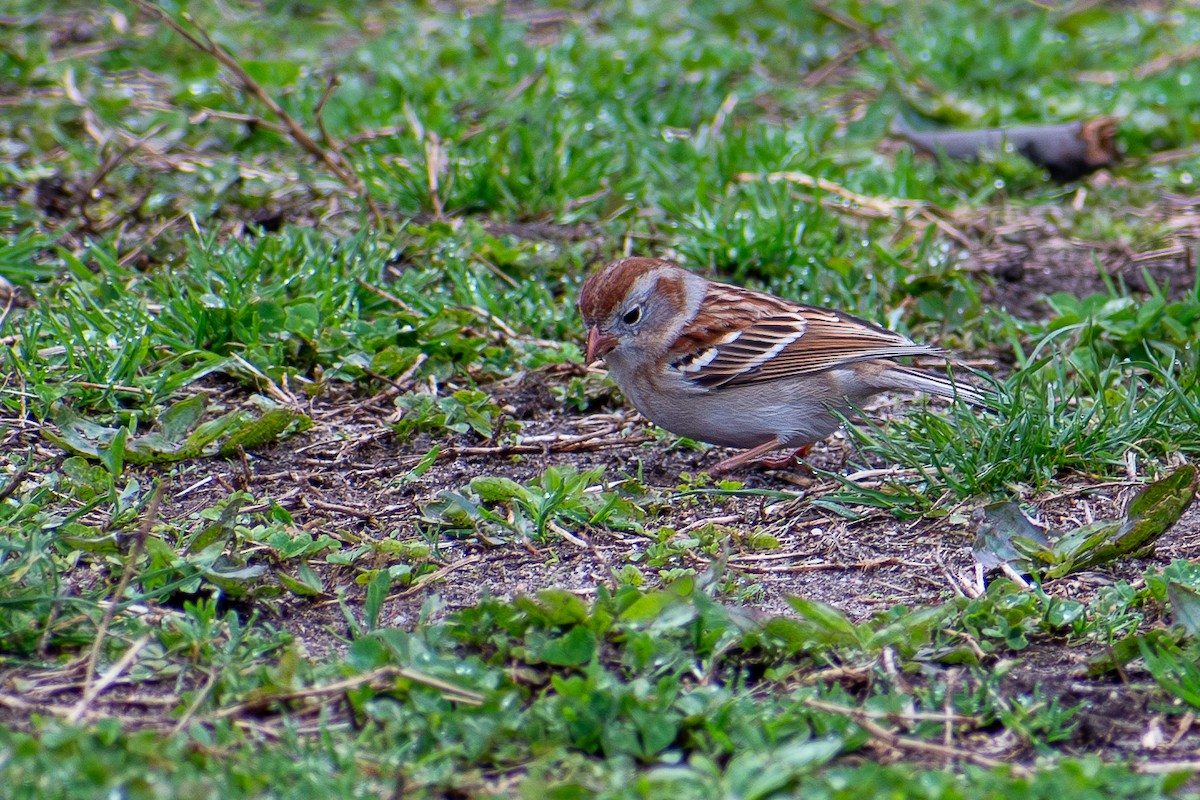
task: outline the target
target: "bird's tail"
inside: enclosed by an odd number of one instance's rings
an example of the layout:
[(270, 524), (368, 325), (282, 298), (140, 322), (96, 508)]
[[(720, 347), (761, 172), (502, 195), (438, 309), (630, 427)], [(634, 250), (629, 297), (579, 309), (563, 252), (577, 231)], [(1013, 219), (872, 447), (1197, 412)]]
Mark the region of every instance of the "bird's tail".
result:
[(897, 366), (888, 371), (896, 375), (899, 388), (914, 389), (945, 398), (964, 401), (976, 406), (985, 407), (989, 406), (989, 393), (978, 388), (955, 380), (951, 376), (939, 375), (901, 366)]

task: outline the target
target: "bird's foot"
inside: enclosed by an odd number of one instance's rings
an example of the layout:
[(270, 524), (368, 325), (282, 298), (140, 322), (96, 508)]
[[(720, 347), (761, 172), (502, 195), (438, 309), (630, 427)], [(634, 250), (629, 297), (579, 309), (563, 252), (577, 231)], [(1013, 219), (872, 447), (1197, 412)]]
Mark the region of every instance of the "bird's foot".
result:
[(812, 444), (807, 444), (795, 449), (792, 453), (782, 456), (764, 457), (755, 462), (756, 466), (767, 469), (784, 469), (800, 467), (805, 469), (809, 468), (804, 459), (811, 450)]
[(752, 448), (737, 455), (723, 460), (709, 470), (710, 475), (716, 477), (727, 473), (736, 468), (746, 464), (768, 469), (782, 469), (800, 467), (807, 467), (802, 460), (807, 454), (811, 448), (811, 444), (805, 445), (785, 456), (770, 457), (767, 454), (781, 446), (780, 442), (773, 440), (757, 447)]

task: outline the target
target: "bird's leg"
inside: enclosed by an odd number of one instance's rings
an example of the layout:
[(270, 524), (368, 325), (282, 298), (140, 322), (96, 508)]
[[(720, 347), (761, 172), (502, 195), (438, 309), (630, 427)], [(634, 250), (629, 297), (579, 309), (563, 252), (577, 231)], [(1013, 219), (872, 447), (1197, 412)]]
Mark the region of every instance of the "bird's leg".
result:
[(786, 456), (766, 457), (766, 454), (781, 447), (783, 442), (776, 438), (756, 447), (739, 454), (723, 460), (709, 470), (710, 475), (719, 476), (747, 463), (754, 462), (759, 466), (769, 469), (780, 469), (796, 466), (798, 461), (805, 457), (811, 448), (811, 444), (804, 445)]
[(719, 462), (709, 470), (710, 475), (715, 476), (726, 473), (737, 467), (760, 458), (771, 451), (781, 447), (784, 443), (776, 437), (762, 444)]
[(807, 444), (798, 448), (793, 452), (785, 456), (771, 457), (764, 457), (757, 462), (759, 466), (769, 469), (782, 469), (799, 466), (811, 449), (812, 444)]

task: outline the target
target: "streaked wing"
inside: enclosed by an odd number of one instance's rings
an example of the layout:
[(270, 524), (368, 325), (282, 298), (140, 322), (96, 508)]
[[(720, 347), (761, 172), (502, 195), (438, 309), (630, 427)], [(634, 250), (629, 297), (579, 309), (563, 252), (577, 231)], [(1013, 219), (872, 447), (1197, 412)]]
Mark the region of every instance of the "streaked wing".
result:
[(682, 332), (671, 362), (689, 381), (707, 388), (744, 385), (821, 372), (857, 362), (903, 356), (940, 354), (936, 348), (918, 345), (899, 334), (839, 312), (794, 304), (755, 292), (750, 298), (743, 292), (721, 286), (710, 294), (692, 324)]

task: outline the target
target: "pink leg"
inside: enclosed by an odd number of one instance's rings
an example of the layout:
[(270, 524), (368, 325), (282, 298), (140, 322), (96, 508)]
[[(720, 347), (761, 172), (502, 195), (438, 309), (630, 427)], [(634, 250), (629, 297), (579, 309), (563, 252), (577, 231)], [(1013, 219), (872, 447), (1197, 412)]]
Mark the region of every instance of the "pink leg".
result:
[(757, 465), (767, 469), (783, 469), (795, 467), (801, 465), (803, 460), (811, 449), (812, 444), (807, 444), (798, 448), (793, 452), (788, 455), (770, 458), (764, 458), (758, 461)]
[(783, 457), (767, 458), (766, 454), (782, 446), (782, 442), (777, 439), (773, 439), (763, 444), (732, 457), (723, 460), (709, 470), (710, 475), (715, 476), (721, 475), (750, 462), (755, 462), (759, 465), (768, 469), (778, 469), (795, 466), (797, 461), (805, 456), (811, 447), (811, 444), (800, 447), (793, 453)]
[(735, 468), (764, 455), (772, 450), (779, 448), (783, 444), (777, 439), (772, 439), (765, 443), (719, 462), (709, 470), (710, 475), (716, 476), (726, 473)]
[(773, 450), (778, 450), (782, 444), (779, 439), (773, 439), (764, 443), (717, 463), (712, 469), (708, 470), (708, 474), (714, 476), (723, 475), (747, 463), (756, 462), (757, 467), (762, 467), (768, 469), (785, 469), (789, 467), (797, 467), (799, 461), (809, 454), (812, 444), (797, 447), (796, 452), (789, 453), (785, 456), (777, 456), (773, 458), (767, 458), (767, 453)]

